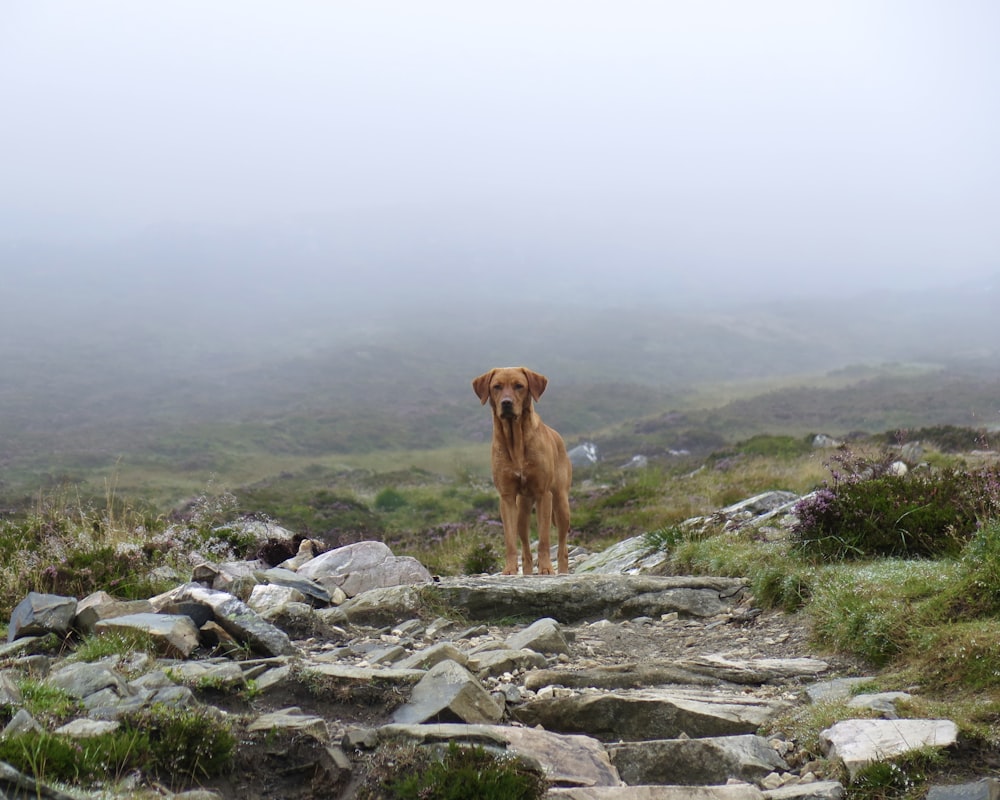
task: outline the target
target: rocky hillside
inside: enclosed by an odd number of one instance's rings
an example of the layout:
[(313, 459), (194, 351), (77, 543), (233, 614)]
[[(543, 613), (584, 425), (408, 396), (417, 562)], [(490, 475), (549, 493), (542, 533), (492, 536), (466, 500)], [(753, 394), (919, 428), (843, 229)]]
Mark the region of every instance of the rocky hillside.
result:
[[(141, 601), (120, 602), (102, 593), (84, 598), (31, 594), (15, 609), (0, 657), (0, 741), (39, 741), (43, 730), (86, 751), (91, 743), (127, 728), (137, 713), (151, 709), (199, 710), (235, 734), (230, 763), (211, 771), (209, 756), (188, 774), (109, 768), (98, 786), (57, 783), (46, 769), (0, 764), (0, 796), (33, 798), (146, 797), (285, 799), (390, 797), (378, 788), (413, 749), (472, 746), (516, 757), (523, 768), (545, 778), (546, 797), (576, 800), (841, 798), (863, 765), (918, 748), (955, 748), (957, 727), (948, 720), (899, 719), (905, 694), (861, 694), (866, 672), (849, 661), (813, 652), (803, 617), (758, 609), (743, 579), (657, 575), (663, 560), (643, 538), (597, 554), (576, 553), (568, 576), (435, 578), (413, 559), (394, 556), (382, 543), (364, 542), (318, 554), (307, 539), (296, 556), (274, 567), (257, 561), (200, 565), (172, 591)], [(790, 711), (833, 698), (849, 699), (858, 714), (823, 731), (818, 746), (789, 734), (783, 723)], [(779, 536), (793, 505), (783, 492), (721, 511)], [(106, 638), (139, 632), (150, 647), (83, 661), (74, 648), (92, 634)], [(72, 700), (60, 714), (32, 714), (28, 687), (59, 692)], [(936, 797), (973, 797), (968, 787), (941, 787)], [(269, 538), (291, 535), (272, 528)]]

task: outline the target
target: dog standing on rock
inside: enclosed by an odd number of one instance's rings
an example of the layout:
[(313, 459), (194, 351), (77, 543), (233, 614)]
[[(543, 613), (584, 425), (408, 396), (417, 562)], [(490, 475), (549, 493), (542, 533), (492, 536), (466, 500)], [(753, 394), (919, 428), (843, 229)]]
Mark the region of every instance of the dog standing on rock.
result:
[(505, 542), (505, 575), (517, 574), (519, 541), (523, 574), (530, 575), (533, 569), (529, 538), (530, 519), (533, 506), (537, 512), (539, 574), (554, 574), (550, 551), (550, 529), (554, 520), (558, 533), (558, 572), (569, 572), (567, 539), (570, 521), (569, 492), (572, 468), (563, 439), (556, 431), (543, 423), (533, 408), (533, 401), (538, 401), (547, 386), (548, 378), (525, 367), (494, 369), (472, 380), (473, 389), (484, 405), (489, 402), (493, 411), (492, 477), (500, 496), (500, 510)]

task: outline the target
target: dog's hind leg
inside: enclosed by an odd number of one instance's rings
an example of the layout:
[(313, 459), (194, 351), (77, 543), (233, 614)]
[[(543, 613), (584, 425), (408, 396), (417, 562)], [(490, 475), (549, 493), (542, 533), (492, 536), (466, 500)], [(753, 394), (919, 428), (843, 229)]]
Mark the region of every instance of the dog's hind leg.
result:
[(553, 509), (553, 514), (558, 536), (558, 553), (557, 557), (559, 573), (569, 573), (567, 538), (570, 526), (570, 506), (568, 493), (557, 493), (554, 498)]

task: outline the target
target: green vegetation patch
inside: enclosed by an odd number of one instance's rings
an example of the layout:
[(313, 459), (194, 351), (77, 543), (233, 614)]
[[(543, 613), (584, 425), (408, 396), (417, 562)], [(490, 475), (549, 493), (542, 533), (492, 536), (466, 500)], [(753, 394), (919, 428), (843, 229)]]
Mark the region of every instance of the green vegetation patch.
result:
[(172, 786), (186, 786), (222, 773), (230, 765), (236, 746), (236, 737), (226, 724), (216, 719), (206, 710), (188, 710), (155, 706), (150, 709), (123, 717), (119, 730), (84, 739), (74, 739), (49, 733), (32, 732), (0, 738), (0, 760), (43, 781), (57, 780), (83, 785), (112, 778), (118, 779), (135, 769), (166, 782)]
[(382, 748), (378, 757), (378, 763), (371, 768), (367, 784), (358, 794), (359, 800), (469, 800), (538, 800), (546, 792), (546, 781), (538, 774), (528, 769), (517, 759), (507, 755), (493, 753), (480, 746), (464, 747), (452, 742), (441, 756), (429, 748)]

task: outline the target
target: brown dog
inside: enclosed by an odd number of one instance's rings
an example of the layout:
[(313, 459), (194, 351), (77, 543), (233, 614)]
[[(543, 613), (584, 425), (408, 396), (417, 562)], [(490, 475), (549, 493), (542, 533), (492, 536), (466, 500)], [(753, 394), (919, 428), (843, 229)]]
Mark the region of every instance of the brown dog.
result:
[(483, 404), (490, 402), (493, 412), (492, 468), (493, 479), (500, 496), (500, 509), (505, 541), (505, 575), (517, 574), (517, 544), (520, 540), (523, 574), (530, 575), (533, 571), (529, 540), (529, 526), (532, 507), (537, 509), (539, 574), (554, 574), (550, 551), (550, 529), (554, 518), (558, 533), (558, 569), (561, 574), (569, 572), (567, 540), (570, 521), (569, 497), (572, 469), (563, 439), (557, 432), (543, 423), (533, 408), (532, 402), (539, 399), (549, 382), (545, 376), (522, 367), (494, 369), (472, 380), (473, 389)]

